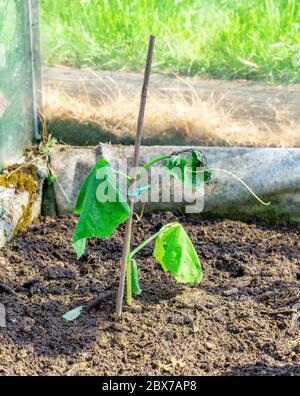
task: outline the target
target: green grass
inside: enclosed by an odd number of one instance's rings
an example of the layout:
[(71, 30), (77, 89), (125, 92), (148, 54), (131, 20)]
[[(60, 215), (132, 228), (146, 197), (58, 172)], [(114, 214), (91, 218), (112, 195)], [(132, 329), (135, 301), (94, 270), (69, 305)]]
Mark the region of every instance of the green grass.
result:
[[(42, 16), (42, 42), (44, 61), (50, 64), (63, 64), (77, 66), (88, 66), (111, 70), (126, 70), (139, 71), (143, 69), (149, 33), (157, 36), (154, 71), (162, 73), (174, 73), (186, 75), (209, 75), (214, 77), (228, 79), (237, 78), (264, 79), (280, 82), (300, 82), (300, 0), (80, 0), (41, 0)], [(256, 67), (243, 61), (253, 62)]]

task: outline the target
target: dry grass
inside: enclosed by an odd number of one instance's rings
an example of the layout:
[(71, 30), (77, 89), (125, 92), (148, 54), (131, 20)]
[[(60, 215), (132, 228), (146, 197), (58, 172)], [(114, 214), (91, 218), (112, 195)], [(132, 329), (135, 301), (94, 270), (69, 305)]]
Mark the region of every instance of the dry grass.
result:
[[(213, 146), (239, 146), (262, 147), (300, 147), (300, 128), (285, 120), (278, 113), (276, 131), (272, 131), (265, 125), (256, 125), (248, 120), (238, 121), (233, 118), (234, 109), (226, 109), (221, 102), (216, 103), (213, 96), (207, 101), (203, 101), (191, 87), (189, 96), (175, 95), (167, 97), (154, 92), (149, 95), (145, 120), (145, 138), (152, 144), (160, 144), (174, 142), (174, 144), (186, 143)], [(98, 127), (100, 131), (108, 131), (121, 141), (126, 136), (134, 140), (139, 102), (139, 97), (129, 98), (122, 94), (115, 86), (110, 95), (102, 95), (103, 100), (96, 103), (91, 103), (86, 90), (83, 95), (76, 97), (68, 96), (60, 87), (46, 89), (45, 97), (44, 115), (50, 125), (49, 129), (51, 132), (51, 123), (60, 120), (66, 120), (79, 125), (92, 125)]]

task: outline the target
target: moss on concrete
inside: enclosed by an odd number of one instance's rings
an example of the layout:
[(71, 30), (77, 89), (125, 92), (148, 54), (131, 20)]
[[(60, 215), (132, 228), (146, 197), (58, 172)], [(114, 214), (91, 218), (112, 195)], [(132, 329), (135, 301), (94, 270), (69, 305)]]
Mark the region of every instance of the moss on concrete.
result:
[(39, 186), (39, 182), (37, 170), (36, 166), (31, 164), (27, 166), (21, 167), (21, 169), (19, 165), (14, 165), (8, 168), (4, 173), (0, 174), (0, 187), (9, 188), (14, 188), (16, 192), (27, 192), (29, 196), (27, 205), (22, 205), (22, 215), (17, 225), (14, 230), (13, 235), (14, 235), (27, 229), (27, 227), (31, 224), (32, 220), (32, 206), (34, 202), (36, 193), (38, 192)]
[(14, 165), (8, 168), (4, 173), (0, 174), (0, 187), (14, 188), (18, 191), (23, 192), (27, 191), (31, 195), (37, 192), (38, 188), (38, 178), (37, 169), (33, 164), (20, 168), (19, 165)]
[(24, 231), (31, 225), (32, 221), (32, 206), (33, 202), (31, 200), (28, 205), (22, 205), (22, 215), (20, 220), (14, 230), (13, 235), (14, 236)]

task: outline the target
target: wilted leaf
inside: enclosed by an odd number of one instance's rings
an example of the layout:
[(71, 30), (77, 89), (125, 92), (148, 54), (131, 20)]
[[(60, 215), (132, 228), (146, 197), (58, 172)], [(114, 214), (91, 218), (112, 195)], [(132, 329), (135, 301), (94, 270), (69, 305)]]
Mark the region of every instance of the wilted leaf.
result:
[[(208, 167), (205, 157), (201, 151), (192, 149), (190, 150), (185, 150), (181, 153), (172, 156), (168, 159), (166, 167), (170, 173), (179, 179), (182, 183), (186, 183), (194, 188), (195, 188), (202, 184), (202, 183), (209, 184), (211, 180), (211, 172)], [(184, 154), (190, 154), (188, 156)]]
[(188, 163), (187, 159), (179, 156), (179, 154), (168, 159), (166, 167), (172, 175), (176, 177), (177, 177), (183, 184), (186, 178), (186, 167)]
[(109, 162), (103, 159), (99, 159), (96, 164), (85, 180), (79, 193), (76, 204), (75, 213), (80, 215), (74, 234), (73, 241), (73, 246), (79, 258), (84, 254), (86, 239), (94, 237), (109, 238), (113, 233), (117, 227), (128, 219), (130, 211), (130, 207), (126, 201), (121, 195), (118, 189), (114, 175), (112, 174)]
[(208, 169), (208, 165), (206, 159), (204, 155), (201, 151), (197, 150), (191, 150), (192, 156), (192, 166), (191, 164), (193, 181), (192, 182), (194, 186), (197, 182), (196, 174), (196, 170), (203, 170), (203, 178), (200, 178), (199, 181), (202, 182), (202, 180), (205, 184), (209, 184), (211, 180), (212, 174), (212, 172)]
[(163, 227), (161, 234), (157, 237), (153, 255), (159, 262), (165, 272), (170, 272), (178, 283), (191, 284), (191, 285), (200, 283), (203, 275), (200, 261), (191, 241), (183, 227), (178, 223), (174, 223)]

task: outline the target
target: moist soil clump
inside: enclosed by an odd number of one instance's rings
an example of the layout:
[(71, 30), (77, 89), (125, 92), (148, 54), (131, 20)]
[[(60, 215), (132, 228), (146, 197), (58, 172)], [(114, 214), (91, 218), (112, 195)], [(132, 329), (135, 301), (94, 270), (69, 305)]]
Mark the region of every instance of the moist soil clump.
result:
[[(114, 314), (120, 259), (123, 245), (124, 227), (120, 227), (110, 240), (95, 239), (90, 241), (85, 255), (78, 262), (71, 246), (72, 235), (77, 219), (72, 217), (51, 219), (43, 219), (18, 236), (0, 252), (0, 301), (6, 308), (6, 328), (0, 328), (0, 375), (261, 375), (300, 375), (300, 348), (299, 317), (296, 304), (300, 302), (300, 227), (285, 225), (264, 225), (255, 221), (250, 224), (229, 220), (192, 218), (167, 213), (144, 216), (142, 222), (135, 221), (133, 242), (136, 246), (168, 222), (176, 220), (182, 223), (194, 244), (204, 268), (204, 280), (196, 287), (177, 285), (152, 257), (153, 246), (148, 246), (137, 256), (142, 294), (134, 299), (132, 307), (125, 307), (122, 321), (114, 321)], [(76, 322), (67, 322), (61, 317), (65, 312), (81, 304), (87, 304), (99, 295), (103, 295), (103, 301), (97, 308), (87, 311)]]

